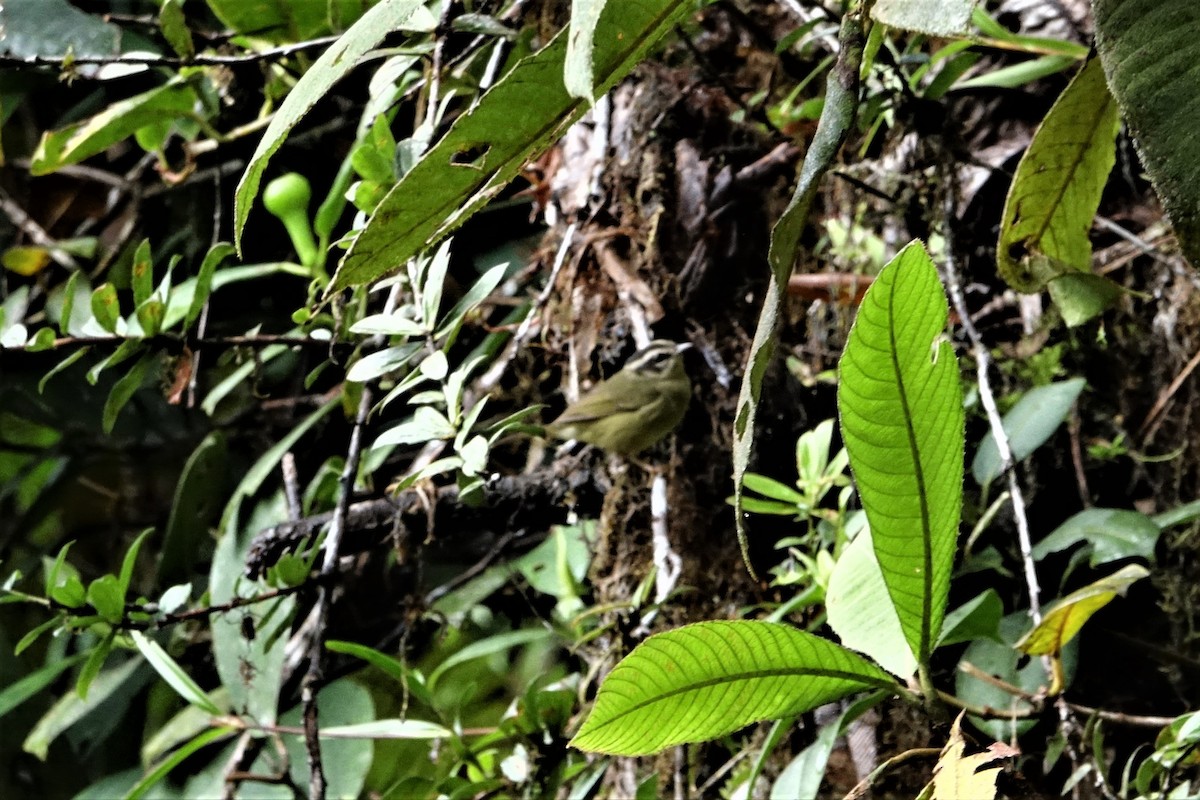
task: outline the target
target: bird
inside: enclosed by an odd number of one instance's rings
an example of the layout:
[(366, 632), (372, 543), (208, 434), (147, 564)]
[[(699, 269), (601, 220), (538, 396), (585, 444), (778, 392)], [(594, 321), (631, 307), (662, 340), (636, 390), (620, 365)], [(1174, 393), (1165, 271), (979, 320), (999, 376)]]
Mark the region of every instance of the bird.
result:
[(579, 440), (599, 447), (608, 452), (627, 457), (634, 456), (664, 439), (682, 420), (691, 397), (691, 384), (683, 363), (682, 353), (692, 345), (659, 339), (653, 341), (630, 357), (619, 372), (598, 384), (564, 410), (562, 414), (547, 426), (547, 431), (558, 438)]

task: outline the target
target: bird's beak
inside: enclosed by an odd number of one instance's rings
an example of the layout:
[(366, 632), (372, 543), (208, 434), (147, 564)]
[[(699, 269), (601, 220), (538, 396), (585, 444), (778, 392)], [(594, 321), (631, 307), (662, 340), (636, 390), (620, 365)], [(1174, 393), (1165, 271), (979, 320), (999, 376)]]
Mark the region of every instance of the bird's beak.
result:
[(693, 345), (689, 342), (685, 342), (676, 345), (675, 352), (677, 353), (681, 353), (687, 350), (692, 349)]

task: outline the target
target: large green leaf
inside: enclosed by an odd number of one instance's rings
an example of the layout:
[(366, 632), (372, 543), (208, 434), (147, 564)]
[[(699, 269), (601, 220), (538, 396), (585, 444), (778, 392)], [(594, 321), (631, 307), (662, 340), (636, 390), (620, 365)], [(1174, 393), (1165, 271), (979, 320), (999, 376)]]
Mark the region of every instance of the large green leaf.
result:
[(764, 375), (774, 353), (775, 339), (783, 309), (788, 278), (793, 268), (797, 249), (822, 177), (832, 164), (852, 128), (858, 104), (859, 74), (864, 48), (862, 21), (858, 12), (851, 12), (844, 15), (839, 38), (841, 48), (837, 61), (827, 79), (824, 105), (812, 143), (804, 159), (794, 195), (772, 231), (769, 253), (771, 273), (739, 393), (734, 429), (733, 466), (735, 522), (745, 564), (752, 571), (746, 542), (743, 483), (753, 447), (756, 414)]
[(1115, 160), (1114, 140), (1119, 126), (1118, 110), (1107, 88), (1099, 62), (1093, 59), (1084, 65), (1047, 114), (1019, 165), (1006, 201), (997, 250), (998, 271), (1007, 283), (1019, 292), (1038, 292), (1055, 279), (1073, 273), (1090, 274), (1091, 248), (1088, 234), (1108, 175)]
[(822, 704), (870, 688), (895, 689), (896, 683), (882, 670), (852, 652), (833, 643), (782, 624), (750, 621), (720, 621), (694, 624), (648, 638), (614, 668), (601, 687), (592, 711), (571, 744), (579, 749), (622, 755), (649, 754), (673, 745), (718, 737), (756, 721), (803, 713)]
[[(258, 145), (236, 190), (234, 222), (235, 240), (240, 254), (242, 232), (254, 199), (257, 195), (261, 177), (271, 157), (279, 148), (290, 131), (333, 85), (357, 66), (359, 59), (378, 44), (392, 31), (403, 28), (429, 29), (437, 23), (419, 0), (384, 0), (357, 21), (336, 43), (323, 53), (289, 93), (272, 119)], [(243, 5), (246, 0), (235, 0)]]
[[(539, 52), (523, 60), (481, 98), (478, 104), (457, 120), (445, 136), (387, 194), (357, 238), (337, 271), (332, 290), (364, 284), (392, 271), (415, 254), (436, 244), (503, 188), (535, 154), (560, 137), (587, 109), (587, 101), (571, 96), (562, 82), (568, 36), (564, 31)], [(597, 94), (603, 94), (625, 76), (693, 4), (680, 0), (629, 0), (607, 7), (595, 28), (593, 62)]]
[(1200, 266), (1200, 136), (1200, 106), (1195, 101), (1197, 90), (1195, 65), (1200, 58), (1200, 41), (1195, 34), (1200, 27), (1200, 4), (1192, 0), (1093, 0), (1096, 28), (1096, 43), (1110, 87), (1136, 138), (1144, 164), (1180, 239), (1183, 251), (1194, 266)]
[(920, 242), (906, 246), (881, 272), (864, 299), (841, 361), (838, 400), (842, 430), (856, 481), (870, 525), (876, 557), (908, 643), (921, 664), (926, 663), (943, 619), (960, 516), (963, 472), (963, 407), (958, 367), (951, 344), (943, 339), (949, 309), (935, 268)]

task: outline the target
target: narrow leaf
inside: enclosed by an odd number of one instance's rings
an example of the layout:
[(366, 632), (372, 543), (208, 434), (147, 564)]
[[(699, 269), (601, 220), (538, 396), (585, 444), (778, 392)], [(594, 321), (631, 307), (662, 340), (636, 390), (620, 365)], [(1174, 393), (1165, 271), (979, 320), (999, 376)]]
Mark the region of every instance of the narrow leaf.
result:
[(1028, 655), (1058, 655), (1062, 649), (1094, 614), (1109, 603), (1119, 594), (1123, 595), (1132, 584), (1150, 574), (1146, 568), (1137, 564), (1130, 564), (1110, 575), (1073, 592), (1045, 609), (1042, 622), (1015, 644), (1017, 648)]
[(880, 273), (863, 301), (840, 363), (838, 403), (846, 447), (870, 526), (875, 553), (906, 638), (920, 664), (926, 662), (941, 629), (960, 518), (963, 468), (963, 406), (958, 367), (951, 344), (943, 339), (949, 309), (934, 265), (919, 242), (906, 246)]
[(221, 710), (170, 655), (156, 642), (146, 636), (141, 631), (133, 630), (129, 634), (137, 648), (160, 676), (188, 703), (216, 716), (222, 714)]
[(787, 281), (793, 267), (800, 238), (806, 226), (809, 212), (823, 176), (833, 163), (853, 124), (858, 103), (859, 75), (864, 45), (862, 19), (855, 12), (844, 15), (839, 38), (839, 57), (827, 79), (825, 102), (812, 143), (804, 159), (796, 189), (791, 201), (772, 231), (769, 258), (772, 270), (740, 388), (734, 427), (733, 468), (735, 523), (745, 565), (752, 574), (745, 528), (743, 501), (743, 480), (750, 462), (754, 438), (756, 413), (764, 375), (774, 353), (775, 339), (783, 310)]
[(593, 103), (593, 52), (596, 26), (608, 0), (572, 0), (569, 27), (569, 35), (565, 59), (564, 76), (564, 83), (569, 95)]

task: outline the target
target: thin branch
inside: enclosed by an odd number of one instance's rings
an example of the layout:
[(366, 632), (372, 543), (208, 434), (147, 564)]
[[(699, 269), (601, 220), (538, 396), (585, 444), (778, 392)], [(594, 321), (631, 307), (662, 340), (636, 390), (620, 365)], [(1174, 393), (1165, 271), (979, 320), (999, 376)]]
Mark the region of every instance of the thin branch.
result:
[[(276, 345), (317, 347), (326, 350), (330, 348), (351, 348), (357, 345), (352, 342), (332, 342), (327, 340), (289, 335), (277, 335), (267, 334), (203, 337), (188, 341), (178, 335), (162, 333), (151, 337), (141, 337), (140, 341), (148, 345), (161, 347), (167, 351), (180, 350), (186, 344), (194, 351), (204, 348), (266, 347)], [(81, 336), (56, 338), (51, 349), (85, 347), (96, 345), (120, 346), (130, 337), (114, 336)], [(27, 351), (31, 347), (28, 343), (17, 347), (3, 348), (14, 352)]]
[[(309, 664), (301, 688), (305, 741), (310, 770), (309, 800), (324, 800), (326, 793), (326, 782), (321, 759), (316, 699), (322, 677), (322, 661), (326, 623), (331, 602), (331, 589), (323, 580), (319, 587), (312, 615), (314, 622), (310, 644)], [(325, 541), (324, 559), (320, 573), (322, 579), (329, 579), (336, 571), (349, 503), (358, 469), (362, 449), (363, 433), (372, 404), (372, 393), (368, 386), (363, 386), (354, 426), (352, 430), (344, 467), (340, 476), (337, 500), (329, 531)]]
[(960, 325), (970, 341), (972, 354), (975, 360), (978, 389), (981, 404), (984, 408), (1001, 461), (1001, 467), (1007, 478), (1009, 494), (1016, 526), (1030, 608), (1030, 616), (1035, 625), (1041, 622), (1040, 590), (1032, 550), (1031, 537), (1023, 493), (1015, 470), (1011, 447), (990, 384), (991, 357), (968, 311), (954, 254), (952, 223), (955, 217), (955, 184), (949, 179), (944, 188), (945, 200), (943, 234), (946, 240), (944, 272), (949, 296), (960, 321)]
[(106, 66), (111, 65), (143, 65), (151, 67), (172, 67), (251, 64), (263, 61), (283, 58), (301, 52), (330, 45), (339, 39), (341, 35), (331, 35), (323, 37), (280, 46), (256, 52), (239, 55), (222, 55), (198, 54), (190, 58), (182, 58), (149, 54), (127, 54), (112, 56), (78, 56), (71, 54), (56, 56), (44, 55), (22, 56), (0, 55), (0, 68), (34, 68), (51, 67), (68, 70), (75, 66), (88, 65)]

